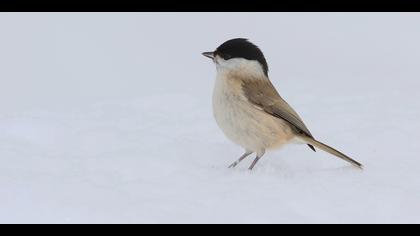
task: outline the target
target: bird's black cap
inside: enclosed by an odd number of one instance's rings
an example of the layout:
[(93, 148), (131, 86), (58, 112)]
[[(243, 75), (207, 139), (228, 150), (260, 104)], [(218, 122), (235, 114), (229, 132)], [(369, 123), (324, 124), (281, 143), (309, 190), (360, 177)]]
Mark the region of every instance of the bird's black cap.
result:
[(268, 66), (265, 58), (261, 50), (255, 45), (244, 38), (235, 38), (225, 42), (221, 45), (215, 50), (214, 55), (218, 55), (226, 60), (233, 58), (243, 58), (249, 60), (256, 60), (262, 65), (265, 75), (268, 76)]

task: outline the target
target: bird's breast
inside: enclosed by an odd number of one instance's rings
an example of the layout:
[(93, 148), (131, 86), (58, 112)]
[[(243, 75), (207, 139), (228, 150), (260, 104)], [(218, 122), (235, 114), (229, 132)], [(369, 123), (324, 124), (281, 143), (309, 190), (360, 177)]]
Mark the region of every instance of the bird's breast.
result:
[(256, 151), (272, 147), (281, 143), (286, 142), (282, 137), (289, 139), (290, 128), (282, 121), (267, 114), (254, 106), (248, 102), (242, 90), (241, 81), (222, 76), (217, 76), (213, 94), (213, 112), (215, 120), (226, 136), (234, 142), (249, 150)]

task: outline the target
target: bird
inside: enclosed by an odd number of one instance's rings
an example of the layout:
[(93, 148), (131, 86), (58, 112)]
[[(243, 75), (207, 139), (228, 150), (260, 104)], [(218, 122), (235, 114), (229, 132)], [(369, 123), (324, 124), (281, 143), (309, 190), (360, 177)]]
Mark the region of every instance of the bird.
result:
[(259, 47), (245, 38), (234, 38), (223, 43), (213, 51), (201, 53), (202, 55), (211, 59), (216, 66), (216, 78), (212, 96), (213, 115), (217, 124), (228, 139), (240, 146), (245, 150), (244, 154), (236, 161), (229, 166), (229, 168), (235, 167), (242, 161), (255, 152), (256, 157), (248, 169), (252, 170), (258, 162), (268, 150), (278, 149), (290, 143), (299, 143), (308, 145), (314, 151), (318, 148), (343, 160), (358, 168), (363, 169), (362, 164), (334, 148), (315, 139), (299, 115), (280, 95), (270, 80), (268, 74), (268, 65), (264, 55)]

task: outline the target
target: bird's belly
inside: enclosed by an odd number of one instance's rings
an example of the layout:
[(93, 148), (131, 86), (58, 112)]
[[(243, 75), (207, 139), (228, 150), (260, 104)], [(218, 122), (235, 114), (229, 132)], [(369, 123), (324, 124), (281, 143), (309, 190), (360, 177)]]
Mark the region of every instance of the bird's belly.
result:
[(227, 137), (244, 148), (248, 150), (257, 152), (263, 150), (278, 147), (288, 142), (293, 139), (293, 133), (290, 127), (284, 121), (274, 117), (258, 109), (236, 95), (231, 93), (224, 93), (223, 91), (219, 91), (220, 93), (215, 92), (213, 99), (213, 111), (215, 119), (218, 125)]

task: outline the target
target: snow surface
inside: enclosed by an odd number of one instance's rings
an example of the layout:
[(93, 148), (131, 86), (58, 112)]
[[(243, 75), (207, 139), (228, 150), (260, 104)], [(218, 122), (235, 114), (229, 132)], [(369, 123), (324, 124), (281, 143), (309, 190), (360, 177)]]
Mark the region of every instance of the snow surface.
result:
[[(413, 13), (0, 13), (0, 223), (420, 223), (420, 42), (420, 14)], [(363, 163), (366, 170), (360, 171), (321, 151), (314, 153), (304, 145), (291, 145), (279, 150), (267, 153), (253, 172), (247, 170), (252, 157), (233, 170), (226, 167), (242, 154), (243, 150), (226, 139), (213, 120), (211, 108), (211, 98), (215, 73), (214, 65), (199, 53), (213, 49), (226, 40), (235, 37), (247, 37), (260, 46), (266, 55), (270, 68), (270, 78), (283, 96), (301, 115), (315, 137), (339, 149)]]

